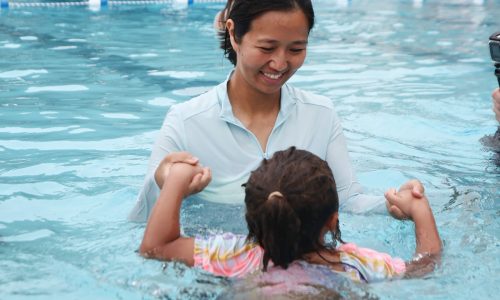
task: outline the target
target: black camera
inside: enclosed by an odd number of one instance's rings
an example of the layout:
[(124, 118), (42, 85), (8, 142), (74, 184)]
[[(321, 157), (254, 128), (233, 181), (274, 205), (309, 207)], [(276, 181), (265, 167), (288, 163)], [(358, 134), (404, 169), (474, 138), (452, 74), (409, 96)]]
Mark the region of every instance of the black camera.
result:
[(492, 34), (489, 39), (489, 44), (490, 54), (492, 59), (495, 63), (495, 74), (497, 78), (500, 88), (500, 32), (495, 32), (497, 33)]
[(489, 41), (490, 52), (492, 60), (493, 60), (500, 63), (500, 32), (496, 32), (490, 36)]

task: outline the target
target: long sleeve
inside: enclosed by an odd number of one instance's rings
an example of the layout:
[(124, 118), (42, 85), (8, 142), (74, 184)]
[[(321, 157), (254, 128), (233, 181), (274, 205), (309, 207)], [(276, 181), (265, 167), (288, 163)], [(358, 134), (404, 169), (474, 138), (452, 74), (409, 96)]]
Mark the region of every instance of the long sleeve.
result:
[(135, 222), (146, 222), (153, 207), (159, 195), (160, 190), (154, 178), (154, 174), (158, 166), (165, 156), (172, 152), (184, 151), (185, 146), (183, 122), (179, 113), (173, 105), (165, 117), (165, 118), (160, 131), (155, 141), (149, 161), (147, 174), (146, 174), (143, 186), (139, 193), (135, 206), (129, 214), (128, 219)]
[(360, 213), (373, 212), (385, 212), (385, 198), (382, 196), (376, 196), (363, 194), (363, 189), (357, 180), (348, 152), (346, 141), (339, 118), (333, 110), (334, 117), (332, 121), (330, 133), (330, 138), (327, 151), (326, 160), (333, 172), (337, 186), (340, 203), (340, 210), (344, 212)]

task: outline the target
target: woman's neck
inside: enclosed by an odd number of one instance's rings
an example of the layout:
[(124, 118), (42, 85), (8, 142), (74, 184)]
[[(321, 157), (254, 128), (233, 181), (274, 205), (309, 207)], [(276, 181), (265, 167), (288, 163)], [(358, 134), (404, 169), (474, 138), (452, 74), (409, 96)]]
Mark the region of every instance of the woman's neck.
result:
[(280, 102), (281, 92), (279, 91), (274, 94), (268, 94), (262, 93), (249, 85), (244, 78), (239, 77), (234, 73), (227, 86), (228, 97), (231, 104), (234, 116), (250, 131), (255, 135), (258, 140), (263, 151), (266, 152), (266, 148), (267, 142), (274, 126), (280, 109)]
[(277, 114), (280, 106), (281, 89), (271, 94), (264, 93), (249, 84), (237, 70), (235, 70), (232, 75), (227, 85), (229, 101), (230, 101), (233, 108), (248, 115), (267, 113), (273, 112)]

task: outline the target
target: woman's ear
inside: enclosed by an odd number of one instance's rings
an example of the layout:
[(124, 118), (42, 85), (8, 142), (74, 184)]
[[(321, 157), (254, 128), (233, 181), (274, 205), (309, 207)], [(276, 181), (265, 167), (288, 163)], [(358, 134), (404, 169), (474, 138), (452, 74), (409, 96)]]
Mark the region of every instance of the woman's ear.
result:
[(228, 19), (227, 21), (226, 19), (226, 29), (229, 35), (231, 45), (235, 52), (238, 52), (238, 46), (239, 46), (236, 40), (234, 33), (234, 22), (232, 19)]

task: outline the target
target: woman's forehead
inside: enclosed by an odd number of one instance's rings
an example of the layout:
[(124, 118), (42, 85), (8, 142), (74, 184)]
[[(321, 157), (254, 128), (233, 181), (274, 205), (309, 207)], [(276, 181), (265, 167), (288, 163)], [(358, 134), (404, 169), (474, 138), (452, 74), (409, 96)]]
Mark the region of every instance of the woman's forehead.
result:
[(263, 42), (273, 42), (285, 40), (298, 43), (307, 43), (307, 40), (309, 32), (309, 23), (304, 13), (300, 9), (289, 11), (270, 11), (263, 14), (254, 19), (251, 24), (250, 29), (245, 36), (248, 36), (256, 41)]

